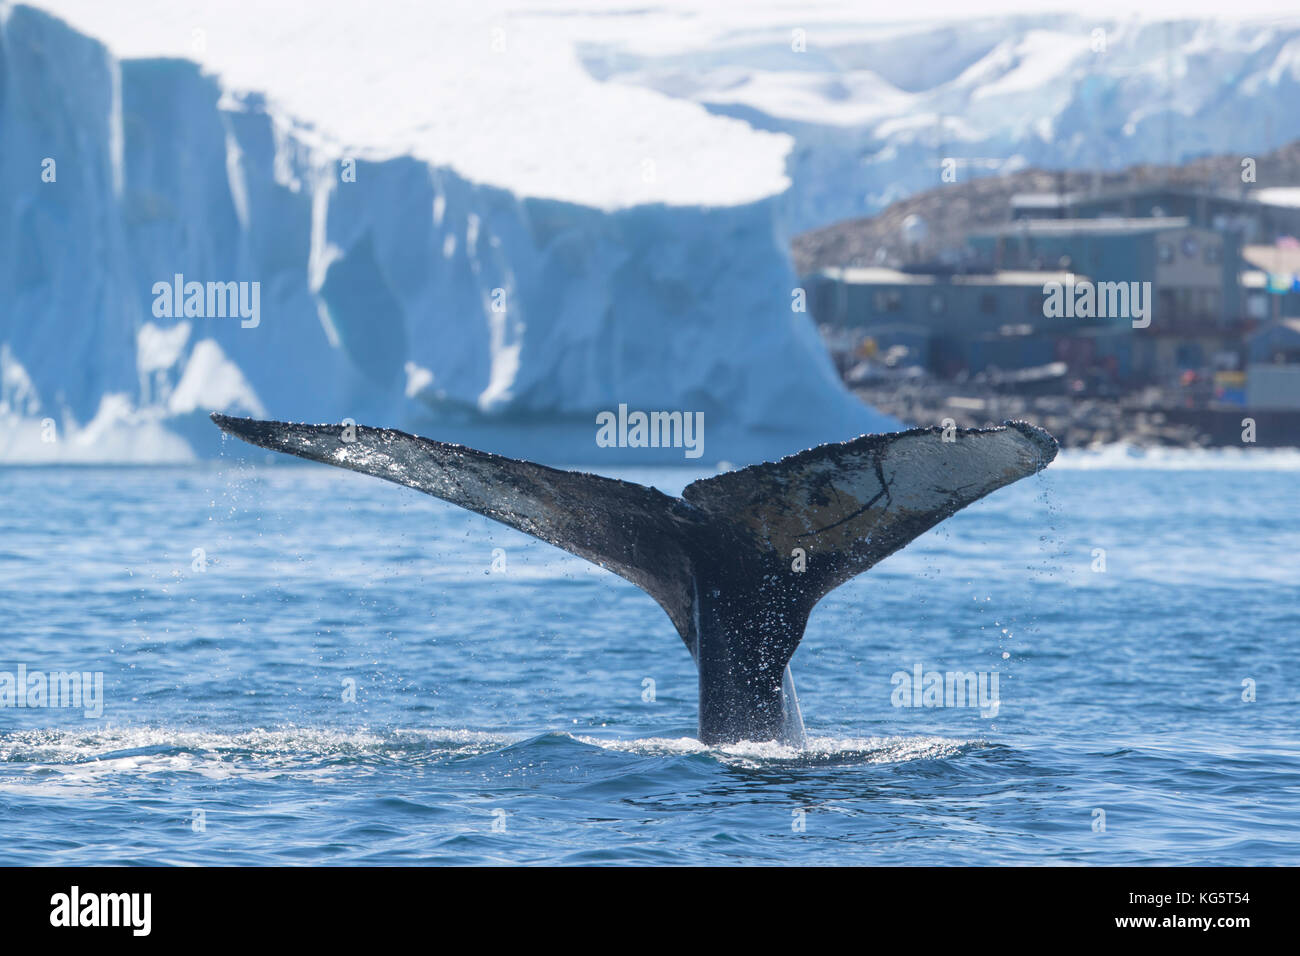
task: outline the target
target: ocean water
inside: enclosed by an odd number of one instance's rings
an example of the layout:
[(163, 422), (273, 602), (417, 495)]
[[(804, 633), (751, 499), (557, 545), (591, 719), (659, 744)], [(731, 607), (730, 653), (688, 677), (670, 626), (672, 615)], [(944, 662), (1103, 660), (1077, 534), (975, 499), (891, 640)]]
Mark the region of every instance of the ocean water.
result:
[[(660, 608), (631, 584), (525, 536), (404, 488), (323, 466), (227, 461), (177, 468), (0, 469), (0, 670), (102, 672), (102, 715), (75, 708), (0, 708), (0, 864), (1300, 864), (1300, 455), (1286, 453), (1065, 454), (1050, 470), (971, 506), (822, 602), (792, 663), (811, 742), (799, 752), (768, 744), (715, 749), (695, 742), (696, 682), (690, 657)], [(901, 706), (902, 679), (919, 671), (978, 673), (997, 691), (996, 706)], [(663, 468), (618, 473), (675, 493), (698, 473)]]

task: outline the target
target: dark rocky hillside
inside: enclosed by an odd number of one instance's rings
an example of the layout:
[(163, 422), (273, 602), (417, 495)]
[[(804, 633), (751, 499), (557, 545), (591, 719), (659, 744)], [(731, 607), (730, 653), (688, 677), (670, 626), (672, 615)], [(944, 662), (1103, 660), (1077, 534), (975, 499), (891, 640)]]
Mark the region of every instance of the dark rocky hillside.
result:
[(1249, 188), (1241, 183), (1241, 154), (1201, 157), (1180, 166), (1138, 165), (1114, 172), (1023, 170), (1003, 176), (978, 178), (939, 186), (894, 203), (873, 217), (849, 220), (796, 236), (791, 245), (798, 275), (836, 266), (896, 265), (917, 257), (904, 240), (903, 224), (909, 215), (919, 215), (926, 225), (928, 238), (918, 251), (925, 257), (934, 257), (959, 246), (965, 231), (1009, 220), (1011, 196), (1022, 193), (1071, 193), (1118, 190), (1135, 186), (1169, 184), (1207, 188), (1240, 195), (1242, 189), (1300, 185), (1300, 140), (1256, 158), (1256, 182)]

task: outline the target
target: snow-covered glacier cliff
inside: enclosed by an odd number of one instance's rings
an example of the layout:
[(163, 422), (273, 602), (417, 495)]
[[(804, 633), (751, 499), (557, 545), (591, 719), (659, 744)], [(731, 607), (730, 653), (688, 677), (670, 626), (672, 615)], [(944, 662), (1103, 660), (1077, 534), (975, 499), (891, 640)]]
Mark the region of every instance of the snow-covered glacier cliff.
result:
[[(682, 449), (608, 449), (595, 446), (597, 412), (618, 409), (704, 412), (704, 461), (758, 459), (892, 425), (842, 391), (807, 314), (797, 310), (782, 218), (786, 140), (658, 94), (590, 83), (591, 97), (529, 103), (529, 57), (556, 58), (583, 76), (576, 58), (523, 32), (476, 21), (483, 52), (464, 53), (467, 36), (441, 36), (441, 52), (468, 62), (504, 52), (465, 105), (442, 89), (422, 114), (412, 76), (399, 89), (408, 106), (380, 123), (395, 94), (338, 49), (338, 36), (362, 45), (365, 19), (332, 34), (337, 88), (322, 94), (262, 72), (270, 38), (239, 47), (239, 29), (271, 29), (233, 0), (220, 23), (202, 25), (199, 5), (167, 1), (133, 8), (155, 13), (150, 30), (131, 30), (128, 5), (115, 5), (113, 22), (97, 23), (95, 4), (0, 5), (0, 460), (168, 460), (213, 453), (220, 445), (209, 410), (300, 420), (377, 423), (557, 462), (682, 461)], [(454, 62), (426, 74), (453, 86), (465, 80)], [(256, 318), (230, 313), (251, 288), (256, 292)]]
[(736, 24), (721, 16), (667, 45), (656, 31), (640, 31), (614, 41), (584, 45), (581, 54), (590, 71), (605, 82), (655, 90), (794, 139), (787, 170), (792, 181), (787, 218), (797, 232), (877, 211), (894, 200), (949, 182), (1034, 166), (1051, 169), (1118, 169), (1137, 163), (1177, 163), (1194, 156), (1229, 152), (1256, 157), (1300, 136), (1300, 15), (1295, 7), (1252, 0), (1209, 11), (1178, 2), (1074, 4), (1077, 12), (986, 16), (998, 4), (948, 5), (966, 18), (937, 21), (881, 22), (922, 14), (929, 3), (898, 10), (828, 0), (768, 5)]

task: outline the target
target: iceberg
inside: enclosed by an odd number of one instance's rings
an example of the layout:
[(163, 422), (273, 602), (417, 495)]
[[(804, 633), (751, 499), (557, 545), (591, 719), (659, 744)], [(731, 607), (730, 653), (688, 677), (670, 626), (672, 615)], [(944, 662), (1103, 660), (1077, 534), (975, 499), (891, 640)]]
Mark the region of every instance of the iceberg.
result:
[[(784, 200), (787, 139), (679, 99), (593, 80), (569, 45), (477, 8), (418, 29), (353, 4), (323, 4), (306, 23), (259, 3), (140, 2), (108, 5), (56, 2), (0, 5), (0, 371), (0, 461), (174, 460), (219, 454), (221, 441), (205, 418), (210, 410), (291, 420), (375, 423), (557, 463), (682, 462), (682, 449), (608, 448), (597, 445), (597, 417), (621, 406), (704, 415), (703, 463), (750, 462), (896, 425), (844, 391), (807, 312), (790, 263)], [(214, 304), (214, 299), (258, 303), (255, 323)]]

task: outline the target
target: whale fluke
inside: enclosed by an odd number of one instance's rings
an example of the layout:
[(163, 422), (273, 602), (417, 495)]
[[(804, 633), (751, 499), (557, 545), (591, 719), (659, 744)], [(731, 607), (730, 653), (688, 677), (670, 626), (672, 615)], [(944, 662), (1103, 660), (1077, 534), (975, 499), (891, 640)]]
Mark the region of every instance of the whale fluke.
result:
[(703, 511), (730, 522), (759, 551), (773, 551), (788, 558), (795, 548), (803, 548), (809, 559), (801, 590), (815, 601), (849, 579), (865, 571), (953, 513), (997, 489), (1039, 471), (1054, 459), (1059, 445), (1048, 432), (1023, 422), (1007, 422), (1003, 426), (985, 429), (915, 429), (894, 433), (865, 435), (845, 443), (823, 445), (784, 458), (697, 481), (684, 490), (683, 498)]
[(590, 474), (566, 471), (387, 429), (363, 426), (313, 425), (235, 418), (213, 413), (212, 420), (224, 431), (254, 445), (353, 470), (416, 489), (502, 523), (605, 567), (642, 588), (661, 604), (680, 634), (689, 629), (691, 592), (689, 564), (672, 511), (681, 501), (642, 485)]
[(213, 413), (213, 421), (225, 431), (253, 444), (368, 474), (411, 487), (503, 523), (605, 567), (642, 588), (663, 607), (697, 663), (700, 695), (699, 739), (707, 744), (770, 740), (802, 744), (803, 726), (788, 666), (813, 607), (829, 591), (883, 559), (964, 506), (1005, 485), (1043, 469), (1056, 455), (1057, 443), (1047, 432), (1019, 421), (988, 429), (914, 429), (819, 446), (785, 458), (696, 481), (678, 499), (639, 484), (543, 466), (378, 427), (296, 424), (235, 418)]

